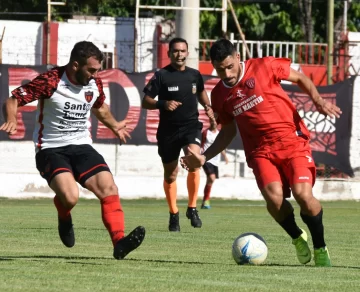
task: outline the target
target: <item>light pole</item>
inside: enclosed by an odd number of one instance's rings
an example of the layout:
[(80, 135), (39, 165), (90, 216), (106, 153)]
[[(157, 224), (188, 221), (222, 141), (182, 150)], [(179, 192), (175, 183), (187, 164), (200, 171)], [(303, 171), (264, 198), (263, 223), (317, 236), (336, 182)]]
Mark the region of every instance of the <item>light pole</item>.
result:
[(47, 10), (47, 66), (50, 62), (50, 33), (51, 15), (51, 6), (54, 5), (66, 5), (66, 2), (53, 2), (49, 0), (48, 0), (47, 5), (48, 9)]
[(332, 85), (333, 57), (334, 43), (333, 39), (334, 35), (334, 0), (328, 0), (327, 21), (328, 27), (327, 34), (328, 42), (327, 63), (327, 72), (328, 70), (327, 79), (327, 85)]

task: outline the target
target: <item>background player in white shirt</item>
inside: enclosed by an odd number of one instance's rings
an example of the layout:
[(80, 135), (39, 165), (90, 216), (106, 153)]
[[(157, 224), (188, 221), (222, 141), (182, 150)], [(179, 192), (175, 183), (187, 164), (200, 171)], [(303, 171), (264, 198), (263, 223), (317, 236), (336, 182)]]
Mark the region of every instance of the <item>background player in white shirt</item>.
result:
[(51, 189), (55, 192), (54, 203), (58, 212), (58, 231), (63, 244), (68, 247), (74, 246), (75, 238), (72, 221), (71, 211), (78, 201), (79, 197), (79, 190), (77, 182), (95, 194), (100, 201), (103, 222), (109, 233), (114, 247), (113, 257), (117, 259), (122, 259), (141, 244), (145, 236), (145, 227), (139, 226), (125, 237), (124, 230), (124, 214), (121, 206), (117, 188), (110, 170), (103, 157), (92, 146), (89, 117), (91, 113), (106, 126), (124, 143), (130, 138), (128, 120), (116, 121), (111, 113), (108, 105), (104, 103), (105, 97), (101, 79), (97, 77), (103, 58), (102, 52), (91, 42), (83, 41), (76, 44), (72, 50), (69, 62), (66, 66), (54, 68), (38, 76), (30, 82), (12, 91), (12, 95), (3, 106), (6, 113), (6, 122), (0, 126), (0, 130), (4, 131), (11, 135), (15, 134), (17, 130), (17, 121), (16, 116), (18, 107), (23, 106), (28, 103), (37, 100), (36, 123), (33, 136), (36, 152), (36, 165), (42, 177), (46, 179)]
[[(210, 195), (213, 184), (218, 177), (219, 179), (219, 171), (218, 167), (221, 160), (221, 155), (223, 155), (226, 165), (228, 162), (228, 158), (224, 149), (222, 152), (215, 156), (204, 164), (203, 167), (207, 177), (207, 180), (204, 189), (204, 194), (201, 209), (210, 209)], [(201, 147), (202, 153), (211, 146), (217, 136), (219, 132), (218, 127), (217, 129), (218, 125), (214, 119), (210, 119), (210, 127), (204, 131), (203, 130), (202, 136), (202, 140)]]

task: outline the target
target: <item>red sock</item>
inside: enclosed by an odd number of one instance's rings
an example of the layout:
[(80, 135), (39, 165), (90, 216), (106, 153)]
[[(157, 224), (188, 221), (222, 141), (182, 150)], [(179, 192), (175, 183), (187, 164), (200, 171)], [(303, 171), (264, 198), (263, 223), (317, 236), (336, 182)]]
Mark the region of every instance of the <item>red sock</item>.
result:
[(61, 217), (59, 218), (65, 221), (70, 221), (71, 217), (71, 213), (70, 212), (72, 208), (69, 209), (65, 208), (58, 197), (59, 196), (55, 196), (53, 200), (55, 206), (58, 212), (58, 216)]
[(204, 190), (204, 194), (203, 201), (209, 200), (210, 198), (210, 194), (212, 186), (213, 185), (210, 185), (206, 184)]
[(120, 203), (120, 199), (118, 195), (112, 195), (104, 198), (100, 200), (101, 205), (102, 217), (103, 222), (108, 231), (114, 247), (118, 240), (124, 237), (124, 214)]

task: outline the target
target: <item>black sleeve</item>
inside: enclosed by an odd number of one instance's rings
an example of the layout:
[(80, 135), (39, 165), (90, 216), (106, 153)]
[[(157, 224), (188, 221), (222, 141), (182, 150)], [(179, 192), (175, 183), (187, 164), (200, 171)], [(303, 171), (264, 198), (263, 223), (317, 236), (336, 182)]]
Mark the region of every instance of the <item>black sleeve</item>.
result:
[(200, 72), (196, 72), (198, 73), (197, 82), (197, 92), (201, 93), (204, 89), (204, 83), (202, 75), (201, 76)]
[(147, 95), (153, 98), (154, 98), (159, 94), (161, 86), (161, 74), (160, 76), (159, 72), (155, 72), (153, 76), (149, 81), (145, 87), (144, 86), (143, 92)]

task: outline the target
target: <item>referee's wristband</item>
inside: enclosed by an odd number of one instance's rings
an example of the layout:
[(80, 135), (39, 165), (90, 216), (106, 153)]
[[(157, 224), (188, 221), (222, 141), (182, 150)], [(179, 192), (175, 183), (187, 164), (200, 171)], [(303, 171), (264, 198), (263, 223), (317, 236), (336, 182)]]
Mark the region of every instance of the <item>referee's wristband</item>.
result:
[(166, 100), (158, 100), (155, 105), (157, 109), (164, 109), (165, 107)]

